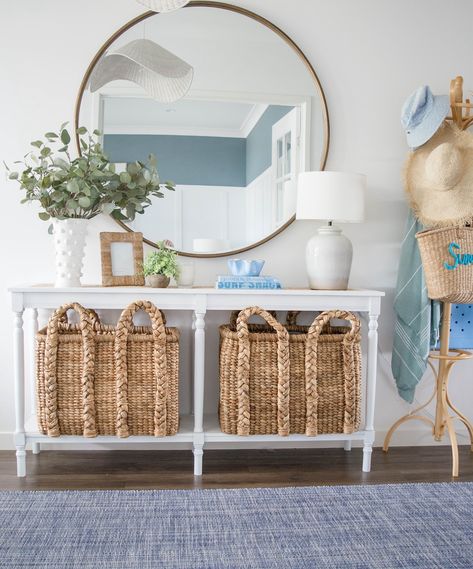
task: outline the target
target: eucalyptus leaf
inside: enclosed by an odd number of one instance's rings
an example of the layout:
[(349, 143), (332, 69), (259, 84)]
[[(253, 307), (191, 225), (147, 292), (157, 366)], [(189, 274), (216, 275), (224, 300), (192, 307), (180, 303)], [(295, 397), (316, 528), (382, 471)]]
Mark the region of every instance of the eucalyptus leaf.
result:
[(85, 209), (89, 208), (91, 204), (91, 200), (88, 197), (84, 196), (83, 197), (79, 197), (78, 202), (78, 203), (80, 207)]
[(38, 215), (40, 219), (44, 221), (48, 221), (50, 219), (50, 215), (48, 213), (44, 212), (40, 212)]
[(50, 155), (51, 153), (51, 148), (45, 146), (45, 147), (42, 148), (40, 154), (42, 157), (46, 157)]
[(121, 221), (126, 221), (127, 219), (127, 218), (119, 209), (115, 209), (111, 214), (113, 218), (118, 220)]
[(65, 129), (64, 128), (61, 132), (61, 140), (64, 145), (68, 145), (70, 143), (71, 139), (69, 132)]
[(69, 193), (77, 193), (79, 190), (79, 185), (76, 179), (72, 179), (67, 183), (66, 188)]
[(60, 202), (63, 201), (64, 197), (64, 195), (61, 191), (57, 190), (58, 191), (54, 191), (51, 195), (52, 199), (56, 202)]
[(65, 170), (69, 170), (70, 166), (64, 159), (58, 157), (53, 160), (53, 164), (56, 166)]
[(129, 173), (127, 172), (123, 172), (121, 173), (120, 174), (120, 180), (123, 184), (127, 184), (131, 183), (132, 179)]
[(105, 215), (110, 215), (114, 209), (115, 205), (111, 203), (107, 203), (103, 205), (102, 209), (102, 213), (107, 214)]
[(135, 175), (139, 173), (141, 168), (140, 167), (137, 163), (130, 163), (128, 164), (127, 165), (127, 171), (131, 176)]

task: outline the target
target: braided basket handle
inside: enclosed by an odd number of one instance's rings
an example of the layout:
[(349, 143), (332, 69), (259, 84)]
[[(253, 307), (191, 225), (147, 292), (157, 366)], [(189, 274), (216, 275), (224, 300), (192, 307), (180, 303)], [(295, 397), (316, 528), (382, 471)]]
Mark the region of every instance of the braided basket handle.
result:
[(360, 320), (352, 312), (337, 310), (324, 312), (316, 317), (307, 334), (305, 367), (306, 381), (306, 436), (314, 436), (318, 435), (318, 403), (317, 350), (319, 338), (324, 328), (333, 319), (348, 320), (351, 324), (351, 329), (343, 336), (343, 362), (345, 382), (345, 402), (344, 433), (353, 433), (355, 418), (356, 378), (354, 372), (354, 363), (353, 344), (359, 340)]
[(167, 411), (166, 407), (168, 394), (168, 384), (166, 350), (166, 331), (162, 313), (155, 305), (148, 301), (136, 301), (128, 306), (122, 313), (118, 322), (116, 330), (115, 343), (117, 403), (117, 417), (116, 421), (117, 435), (122, 438), (129, 437), (128, 416), (128, 384), (127, 351), (128, 336), (134, 331), (133, 317), (137, 311), (142, 310), (149, 315), (151, 322), (151, 327), (154, 343), (153, 355), (154, 371), (156, 382), (155, 408), (154, 412), (155, 436), (160, 437), (165, 436), (167, 431)]
[[(229, 325), (231, 330), (236, 330), (237, 326), (237, 320), (239, 316), (240, 312), (237, 310), (231, 312), (230, 321)], [(275, 311), (266, 311), (275, 319), (277, 319), (277, 312)]]
[(360, 321), (353, 313), (341, 310), (325, 311), (318, 316), (317, 316), (309, 329), (308, 334), (309, 337), (319, 336), (322, 332), (324, 327), (333, 319), (337, 319), (349, 321), (351, 325), (351, 330), (347, 333), (351, 338), (355, 338), (360, 333)]
[(46, 339), (45, 354), (46, 423), (48, 436), (56, 437), (60, 435), (58, 416), (57, 389), (57, 363), (60, 327), (67, 318), (67, 311), (74, 310), (79, 316), (79, 327), (81, 332), (83, 344), (83, 368), (81, 382), (81, 387), (83, 412), (83, 436), (88, 437), (96, 437), (94, 379), (95, 350), (94, 333), (90, 312), (78, 303), (70, 303), (62, 306), (54, 312), (48, 322)]
[[(95, 310), (82, 307), (88, 314), (90, 322), (93, 328), (97, 330), (100, 326), (100, 318)], [(72, 308), (68, 308), (64, 313), (58, 322), (62, 325), (65, 326), (69, 325), (68, 312)]]
[(278, 432), (279, 436), (288, 436), (290, 431), (289, 415), (290, 375), (289, 346), (289, 335), (287, 331), (270, 313), (259, 307), (249, 307), (240, 312), (237, 321), (237, 332), (239, 343), (237, 380), (238, 390), (238, 420), (237, 431), (238, 435), (246, 436), (250, 434), (250, 409), (249, 386), (250, 364), (250, 345), (248, 323), (249, 318), (253, 315), (261, 316), (276, 332), (278, 345), (277, 349), (278, 369), (278, 399), (277, 404)]

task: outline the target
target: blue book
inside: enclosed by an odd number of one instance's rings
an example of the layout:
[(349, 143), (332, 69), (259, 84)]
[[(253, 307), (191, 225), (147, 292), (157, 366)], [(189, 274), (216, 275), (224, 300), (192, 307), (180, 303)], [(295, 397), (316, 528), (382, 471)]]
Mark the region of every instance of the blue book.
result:
[(271, 276), (257, 276), (259, 277), (243, 276), (221, 275), (217, 277), (217, 282), (242, 282), (247, 283), (252, 282), (250, 283), (265, 282), (279, 282), (279, 279)]
[(275, 280), (271, 282), (270, 281), (264, 282), (232, 282), (218, 281), (216, 284), (216, 288), (219, 289), (236, 290), (234, 289), (247, 290), (267, 290), (280, 289), (282, 288), (281, 283)]

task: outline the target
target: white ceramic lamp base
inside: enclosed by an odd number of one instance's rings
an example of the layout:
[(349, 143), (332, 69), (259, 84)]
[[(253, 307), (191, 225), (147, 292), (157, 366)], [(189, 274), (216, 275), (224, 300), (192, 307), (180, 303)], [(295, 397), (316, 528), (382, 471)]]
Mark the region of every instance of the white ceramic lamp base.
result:
[(347, 290), (348, 284), (351, 268), (353, 252), (352, 244), (348, 238), (343, 235), (341, 230), (332, 226), (325, 226), (318, 229), (318, 234), (309, 240), (306, 250), (306, 264), (310, 288), (318, 290)]

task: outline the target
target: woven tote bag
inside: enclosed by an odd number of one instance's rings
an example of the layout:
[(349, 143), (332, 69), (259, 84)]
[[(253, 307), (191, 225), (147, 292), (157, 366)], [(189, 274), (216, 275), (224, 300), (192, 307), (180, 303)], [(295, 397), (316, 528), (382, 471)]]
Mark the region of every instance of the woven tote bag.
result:
[(473, 302), (473, 227), (450, 227), (449, 228), (428, 230), (416, 234), (422, 261), (429, 298), (451, 303), (466, 304)]
[[(285, 327), (266, 311), (258, 307), (250, 307), (240, 312), (235, 325), (220, 326), (220, 392), (219, 411), (220, 425), (223, 432), (245, 436), (250, 435), (277, 434), (283, 436), (296, 433), (312, 436), (323, 433), (351, 433), (359, 429), (360, 415), (360, 389), (361, 375), (360, 322), (352, 313), (341, 311), (325, 312), (318, 316), (310, 327), (296, 325), (294, 315), (290, 319), (293, 323)], [(350, 320), (351, 327), (333, 327), (329, 325), (332, 319)], [(260, 315), (268, 325), (249, 324), (248, 320), (253, 315)]]
[[(149, 301), (137, 301), (124, 310), (116, 327), (101, 324), (96, 314), (76, 303), (65, 304), (52, 315), (46, 328), (38, 332), (36, 348), (38, 425), (41, 432), (50, 436), (69, 435), (92, 437), (103, 435), (125, 437), (132, 435), (168, 436), (177, 433), (179, 422), (178, 382), (179, 370), (179, 331), (173, 328), (166, 328), (162, 313)], [(133, 316), (139, 310), (143, 310), (150, 316), (151, 326), (133, 326)], [(68, 310), (73, 310), (79, 315), (79, 324), (70, 324), (67, 320)]]

